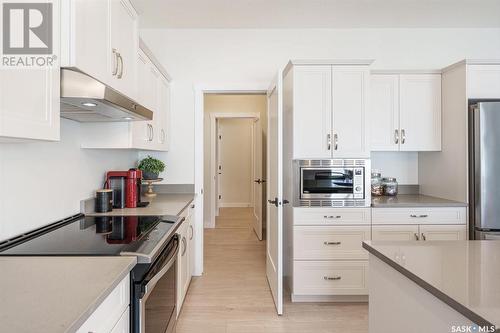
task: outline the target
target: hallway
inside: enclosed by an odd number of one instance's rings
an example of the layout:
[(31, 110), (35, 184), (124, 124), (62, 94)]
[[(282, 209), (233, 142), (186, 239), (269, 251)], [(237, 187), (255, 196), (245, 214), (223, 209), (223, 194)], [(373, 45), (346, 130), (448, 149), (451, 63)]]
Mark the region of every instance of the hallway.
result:
[(282, 317), (277, 316), (265, 275), (265, 256), (266, 242), (258, 240), (251, 226), (253, 217), (251, 208), (223, 208), (219, 217), (217, 217), (215, 229), (205, 229), (204, 249), (205, 253), (205, 271), (203, 277), (193, 277), (177, 326), (177, 333), (281, 333), (316, 332), (320, 333), (335, 332), (364, 333), (368, 331), (367, 323), (368, 308), (366, 304), (332, 304), (290, 303), (289, 297), (285, 297), (285, 313)]

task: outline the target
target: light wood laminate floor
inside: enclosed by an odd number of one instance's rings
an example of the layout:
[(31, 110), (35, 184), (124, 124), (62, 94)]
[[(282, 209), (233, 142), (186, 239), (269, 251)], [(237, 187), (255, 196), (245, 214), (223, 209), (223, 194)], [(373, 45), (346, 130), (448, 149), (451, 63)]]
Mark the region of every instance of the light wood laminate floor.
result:
[(277, 316), (265, 274), (265, 241), (259, 241), (251, 227), (252, 217), (252, 208), (224, 208), (216, 221), (216, 229), (205, 229), (204, 248), (205, 252), (203, 277), (193, 277), (177, 326), (177, 333), (272, 333), (299, 333), (325, 332), (360, 333), (368, 333), (368, 307), (365, 302), (360, 304), (308, 303), (290, 303), (289, 296), (285, 297), (284, 316)]

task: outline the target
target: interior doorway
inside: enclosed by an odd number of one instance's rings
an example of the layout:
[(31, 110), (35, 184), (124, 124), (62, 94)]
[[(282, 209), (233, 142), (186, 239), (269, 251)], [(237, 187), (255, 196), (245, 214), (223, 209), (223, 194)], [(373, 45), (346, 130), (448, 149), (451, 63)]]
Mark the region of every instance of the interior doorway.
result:
[(216, 228), (216, 218), (224, 208), (247, 208), (253, 213), (253, 228), (258, 239), (263, 240), (265, 224), (265, 211), (264, 207), (265, 196), (267, 107), (267, 99), (265, 94), (204, 94), (204, 130), (205, 134), (204, 182), (205, 193), (204, 206), (204, 224), (206, 228)]

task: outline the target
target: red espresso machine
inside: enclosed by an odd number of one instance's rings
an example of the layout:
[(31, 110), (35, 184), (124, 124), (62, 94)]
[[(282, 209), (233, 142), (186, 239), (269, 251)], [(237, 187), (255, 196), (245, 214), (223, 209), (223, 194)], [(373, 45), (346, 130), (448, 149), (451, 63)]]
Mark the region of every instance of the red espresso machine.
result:
[(141, 202), (142, 175), (142, 171), (138, 169), (130, 169), (127, 171), (108, 171), (106, 174), (106, 178), (105, 187), (113, 191), (113, 208), (134, 208), (147, 206), (150, 202)]

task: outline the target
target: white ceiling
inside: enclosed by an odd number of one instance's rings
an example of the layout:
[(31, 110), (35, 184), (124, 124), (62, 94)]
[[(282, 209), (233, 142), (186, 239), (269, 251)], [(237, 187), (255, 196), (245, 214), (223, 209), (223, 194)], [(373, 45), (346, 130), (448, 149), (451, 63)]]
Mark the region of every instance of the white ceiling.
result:
[(141, 16), (140, 21), (141, 28), (447, 28), (500, 27), (500, 0), (131, 0)]

